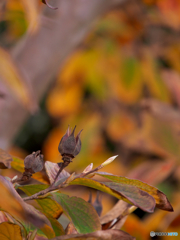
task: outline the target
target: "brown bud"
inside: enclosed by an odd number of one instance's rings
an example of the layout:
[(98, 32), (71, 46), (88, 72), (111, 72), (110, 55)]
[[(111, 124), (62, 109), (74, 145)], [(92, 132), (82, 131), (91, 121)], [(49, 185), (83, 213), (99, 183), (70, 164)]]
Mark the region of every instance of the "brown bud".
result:
[(40, 155), (40, 150), (35, 152), (34, 152), (31, 154), (25, 157), (27, 158), (24, 159), (24, 163), (25, 169), (28, 173), (29, 171), (33, 173), (41, 171), (43, 169), (44, 165), (43, 155), (41, 153)]
[(103, 209), (102, 204), (102, 199), (100, 195), (99, 191), (97, 191), (96, 199), (95, 200), (93, 204), (92, 202), (92, 193), (90, 192), (89, 198), (88, 202), (92, 205), (94, 206), (92, 207), (94, 207), (96, 211), (99, 216), (101, 215)]
[(73, 158), (77, 155), (78, 155), (81, 149), (81, 145), (80, 134), (82, 130), (78, 133), (76, 137), (75, 138), (74, 134), (75, 131), (76, 125), (71, 133), (69, 126), (66, 133), (62, 138), (59, 144), (58, 149), (61, 155), (64, 156), (71, 156), (69, 157)]

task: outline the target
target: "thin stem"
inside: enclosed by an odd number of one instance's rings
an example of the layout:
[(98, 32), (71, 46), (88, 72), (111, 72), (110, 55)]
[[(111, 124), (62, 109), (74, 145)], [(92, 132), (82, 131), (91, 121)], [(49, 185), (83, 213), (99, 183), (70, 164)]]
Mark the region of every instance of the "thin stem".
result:
[(24, 182), (30, 180), (30, 179), (32, 175), (32, 173), (30, 172), (25, 172), (27, 171), (23, 172), (22, 176), (18, 178), (13, 179), (10, 181), (14, 184), (15, 183), (19, 183)]
[(24, 202), (25, 201), (36, 199), (40, 196), (45, 195), (50, 192), (55, 191), (53, 190), (58, 190), (59, 188), (63, 186), (63, 184), (62, 184), (58, 186), (54, 186), (52, 185), (46, 189), (39, 192), (28, 197), (23, 198)]
[(54, 185), (59, 175), (65, 167), (65, 162), (63, 162), (55, 178), (53, 184), (52, 182), (52, 187)]
[(62, 163), (58, 172), (55, 178), (53, 184), (52, 182), (52, 187), (54, 185), (58, 177), (65, 167), (67, 167), (71, 161), (72, 160), (68, 158), (68, 160), (64, 160), (63, 158), (63, 163)]
[(68, 158), (68, 161), (67, 159), (63, 159), (63, 163), (62, 163), (58, 172), (54, 180), (54, 181), (48, 188), (37, 193), (28, 197), (23, 198), (24, 202), (25, 201), (36, 199), (40, 196), (45, 195), (48, 193), (63, 187), (65, 183), (66, 182), (64, 182), (57, 186), (54, 186), (55, 183), (59, 175), (65, 167), (67, 167), (71, 161), (72, 160)]

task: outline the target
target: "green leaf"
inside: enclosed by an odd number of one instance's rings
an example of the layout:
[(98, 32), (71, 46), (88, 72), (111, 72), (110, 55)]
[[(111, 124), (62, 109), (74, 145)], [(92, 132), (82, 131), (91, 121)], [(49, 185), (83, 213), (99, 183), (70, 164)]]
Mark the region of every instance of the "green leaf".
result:
[(58, 222), (59, 221), (53, 218), (49, 218), (51, 217), (48, 218), (52, 226), (56, 236), (66, 235), (65, 234), (65, 232), (62, 225)]
[(16, 157), (13, 157), (13, 160), (11, 164), (12, 168), (22, 173), (24, 172), (24, 160), (20, 158)]
[(128, 203), (136, 206), (147, 212), (154, 212), (155, 202), (154, 198), (147, 193), (134, 186), (128, 185), (119, 184), (107, 182), (105, 183), (101, 183), (91, 179), (81, 178), (77, 178), (70, 183), (70, 185), (82, 185), (97, 189), (104, 192), (108, 193)]
[(60, 193), (54, 193), (54, 196), (56, 200), (62, 207), (64, 211), (69, 217), (72, 221), (76, 229), (79, 233), (89, 233), (94, 232), (101, 229), (101, 226), (99, 218), (95, 210), (92, 206), (91, 204), (80, 198), (76, 197), (69, 197), (68, 195)]
[[(63, 211), (61, 207), (57, 202), (53, 200), (51, 196), (47, 196), (46, 198), (37, 199), (35, 200), (38, 204), (40, 206), (39, 210), (45, 214), (47, 216), (53, 218), (59, 218)], [(48, 185), (44, 185), (44, 184), (42, 185), (28, 185), (20, 186), (19, 189), (20, 189), (29, 196), (30, 196), (47, 188), (48, 188)]]
[(119, 187), (120, 185), (123, 190), (124, 186), (133, 186), (137, 187), (142, 190), (146, 192), (154, 198), (156, 202), (156, 206), (162, 210), (173, 211), (173, 209), (167, 198), (165, 194), (158, 190), (158, 189), (139, 180), (134, 179), (130, 179), (125, 177), (118, 176), (109, 174), (110, 173), (103, 173), (97, 172), (96, 174), (106, 178), (112, 181), (113, 182), (120, 184)]
[(122, 81), (124, 85), (127, 90), (131, 88), (134, 83), (135, 79), (136, 80), (134, 76), (135, 76), (136, 72), (140, 70), (139, 69), (138, 66), (139, 68), (138, 62), (135, 58), (131, 57), (124, 59), (123, 63), (122, 64), (121, 73)]

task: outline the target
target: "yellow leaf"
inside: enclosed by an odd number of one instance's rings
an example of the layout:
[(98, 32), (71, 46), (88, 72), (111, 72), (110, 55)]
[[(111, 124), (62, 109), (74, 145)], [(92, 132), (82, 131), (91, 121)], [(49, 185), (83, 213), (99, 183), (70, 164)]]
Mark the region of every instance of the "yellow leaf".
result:
[(156, 97), (163, 101), (169, 102), (170, 100), (170, 95), (166, 86), (162, 79), (160, 72), (158, 69), (157, 63), (154, 59), (150, 52), (146, 51), (144, 54), (144, 58), (141, 62), (141, 66), (143, 78), (149, 89), (155, 98)]
[(27, 1), (25, 0), (21, 0), (23, 6), (25, 11), (25, 14), (29, 24), (29, 31), (34, 32), (35, 32), (38, 30), (39, 24), (39, 20), (38, 22), (39, 16), (38, 5), (38, 1), (36, 0)]
[(79, 85), (78, 84), (74, 84), (70, 86), (66, 88), (66, 87), (57, 88), (52, 91), (47, 100), (47, 106), (48, 110), (52, 116), (60, 117), (61, 116), (67, 116), (65, 115), (76, 113), (79, 109), (81, 105), (82, 95), (82, 91)]
[(15, 65), (15, 64), (11, 57), (6, 51), (1, 48), (0, 49), (0, 76), (1, 78), (15, 96), (26, 106), (30, 108), (31, 107), (33, 107), (33, 105), (30, 100), (30, 95), (28, 89), (23, 80), (23, 79)]
[(20, 226), (17, 225), (12, 223), (5, 222), (0, 224), (0, 239), (3, 240), (22, 240), (22, 238)]

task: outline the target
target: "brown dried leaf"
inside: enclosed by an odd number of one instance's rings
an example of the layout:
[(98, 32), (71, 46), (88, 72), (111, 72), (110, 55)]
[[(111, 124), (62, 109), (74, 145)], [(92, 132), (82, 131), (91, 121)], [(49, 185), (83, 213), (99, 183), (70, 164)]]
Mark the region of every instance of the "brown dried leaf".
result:
[[(45, 165), (46, 172), (49, 178), (51, 184), (53, 183), (58, 172), (60, 168), (57, 163), (53, 163), (49, 161), (47, 161), (46, 160)], [(67, 171), (63, 170), (62, 171), (59, 175), (56, 181), (57, 183), (60, 179), (65, 178), (70, 176), (70, 175)]]
[(93, 163), (89, 164), (83, 171), (83, 173), (86, 173), (92, 170), (93, 166)]
[(11, 168), (11, 163), (13, 160), (10, 154), (9, 154), (5, 151), (1, 149), (0, 150), (0, 169), (4, 169)]
[(105, 216), (100, 217), (100, 220), (101, 224), (104, 224), (109, 222), (119, 217), (127, 208), (128, 207), (133, 205), (131, 205), (121, 200), (119, 200), (115, 206), (114, 204), (114, 207), (108, 212), (104, 215)]
[(78, 233), (73, 224), (70, 222), (66, 228), (65, 231), (65, 235), (76, 234)]
[(47, 218), (33, 207), (30, 205), (24, 202), (22, 198), (19, 195), (14, 188), (12, 183), (2, 176), (0, 176), (0, 183), (1, 195), (3, 198), (1, 196), (0, 200), (0, 208), (9, 213), (13, 216), (21, 220), (32, 223), (33, 224), (38, 227), (43, 227), (43, 228), (47, 226), (51, 227), (51, 225)]
[(149, 112), (154, 116), (158, 118), (164, 120), (162, 121), (167, 121), (177, 123), (179, 123), (180, 119), (180, 111), (175, 109), (170, 105), (166, 104), (168, 103), (161, 102), (157, 100), (153, 99), (146, 99), (141, 102), (141, 107), (145, 110)]

